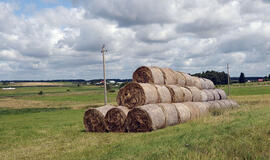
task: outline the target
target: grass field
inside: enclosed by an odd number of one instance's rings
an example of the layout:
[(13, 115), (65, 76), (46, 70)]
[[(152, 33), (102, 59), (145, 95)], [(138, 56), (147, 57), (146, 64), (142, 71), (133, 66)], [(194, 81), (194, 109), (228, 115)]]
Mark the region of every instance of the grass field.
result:
[[(82, 120), (85, 109), (91, 106), (97, 106), (102, 104), (103, 100), (103, 88), (92, 86), (83, 86), (79, 87), (73, 86), (45, 87), (21, 87), (11, 91), (0, 91), (0, 159), (270, 159), (270, 87), (267, 85), (262, 86), (256, 85), (251, 86), (232, 86), (231, 91), (231, 98), (235, 99), (241, 106), (237, 109), (225, 111), (222, 115), (216, 116), (210, 115), (187, 123), (174, 126), (148, 133), (89, 133), (85, 132)], [(109, 101), (115, 104), (116, 93), (109, 93)], [(37, 94), (42, 90), (42, 95)]]

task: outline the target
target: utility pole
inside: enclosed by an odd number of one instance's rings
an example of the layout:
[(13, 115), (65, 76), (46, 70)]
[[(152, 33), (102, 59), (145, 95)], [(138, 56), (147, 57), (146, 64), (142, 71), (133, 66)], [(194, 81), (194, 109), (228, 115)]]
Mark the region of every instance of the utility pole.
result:
[(103, 44), (101, 52), (103, 57), (103, 70), (104, 84), (104, 104), (107, 105), (107, 93), (106, 78), (106, 74), (105, 71), (106, 73), (105, 64), (105, 55), (104, 55), (106, 51), (107, 53), (107, 50), (105, 48), (105, 44)]
[(229, 64), (227, 64), (227, 68), (228, 82), (228, 96), (230, 96), (230, 79), (229, 68)]

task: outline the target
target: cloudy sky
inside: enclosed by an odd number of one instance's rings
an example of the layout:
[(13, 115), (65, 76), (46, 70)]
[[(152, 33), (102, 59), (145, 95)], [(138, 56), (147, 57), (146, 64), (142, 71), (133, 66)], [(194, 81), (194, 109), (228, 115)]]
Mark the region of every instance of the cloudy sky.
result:
[(190, 73), (196, 73), (208, 70), (226, 71), (226, 64), (229, 63), (231, 68), (231, 76), (239, 76), (242, 71), (247, 76), (264, 76), (270, 74), (270, 0), (184, 0), (93, 0), (89, 1), (73, 0), (0, 0), (0, 80), (41, 79), (69, 79), (78, 78), (89, 79), (102, 78), (102, 59), (100, 51), (103, 43), (107, 46), (106, 58), (107, 62), (107, 74), (109, 78), (131, 78), (133, 70), (142, 65), (167, 67)]

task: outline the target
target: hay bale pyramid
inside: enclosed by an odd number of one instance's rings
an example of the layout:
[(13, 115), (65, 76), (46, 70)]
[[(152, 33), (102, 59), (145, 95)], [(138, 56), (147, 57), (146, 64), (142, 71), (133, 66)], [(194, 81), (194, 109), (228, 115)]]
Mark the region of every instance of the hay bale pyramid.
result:
[(183, 72), (175, 71), (169, 68), (151, 67), (141, 66), (133, 74), (133, 81), (127, 84), (119, 90), (116, 101), (119, 106), (117, 107), (109, 105), (103, 106), (96, 108), (91, 108), (86, 111), (84, 115), (84, 123), (86, 131), (93, 132), (147, 132), (186, 122), (190, 120), (198, 118), (207, 115), (211, 109), (228, 109), (240, 106), (234, 100), (228, 99), (223, 89), (216, 89), (214, 84), (210, 79), (195, 77)]

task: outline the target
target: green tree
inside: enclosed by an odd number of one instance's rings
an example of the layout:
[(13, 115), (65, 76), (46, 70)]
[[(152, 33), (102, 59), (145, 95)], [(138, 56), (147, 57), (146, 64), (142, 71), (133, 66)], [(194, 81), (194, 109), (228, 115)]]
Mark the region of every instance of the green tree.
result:
[(215, 85), (223, 84), (227, 84), (227, 74), (225, 72), (209, 71), (205, 71), (207, 72), (197, 73), (192, 76), (196, 76), (198, 77), (210, 79)]
[(245, 76), (243, 72), (241, 72), (239, 79), (239, 83), (245, 83), (246, 81), (246, 80)]

